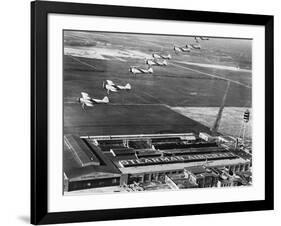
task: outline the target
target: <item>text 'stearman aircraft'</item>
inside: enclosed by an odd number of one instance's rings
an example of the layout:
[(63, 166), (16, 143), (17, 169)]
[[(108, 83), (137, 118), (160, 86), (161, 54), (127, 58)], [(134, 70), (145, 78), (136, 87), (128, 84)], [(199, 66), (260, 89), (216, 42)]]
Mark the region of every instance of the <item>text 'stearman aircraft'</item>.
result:
[(174, 51), (177, 52), (190, 52), (191, 50), (191, 48), (187, 47), (180, 47), (174, 46)]
[(167, 61), (165, 60), (161, 61), (156, 59), (147, 59), (146, 61), (146, 65), (147, 64), (150, 66), (167, 66)]
[(153, 53), (152, 56), (153, 58), (158, 59), (167, 59), (165, 60), (171, 59), (171, 55), (170, 54), (166, 55), (159, 54), (155, 53)]
[(110, 80), (105, 80), (107, 81), (103, 83), (103, 87), (105, 90), (106, 88), (108, 95), (110, 91), (113, 92), (118, 92), (120, 90), (127, 90), (127, 91), (131, 90), (131, 86), (128, 82), (125, 86), (120, 85), (116, 85), (115, 83)]
[(87, 93), (83, 92), (81, 92), (82, 97), (78, 98), (78, 102), (82, 104), (82, 108), (85, 109), (85, 106), (92, 107), (96, 104), (105, 104), (109, 103), (109, 99), (106, 95), (103, 99), (95, 99), (90, 97)]
[(153, 73), (153, 69), (150, 67), (147, 69), (141, 68), (137, 66), (131, 66), (129, 70), (129, 72), (133, 73), (134, 75), (139, 74), (151, 74)]

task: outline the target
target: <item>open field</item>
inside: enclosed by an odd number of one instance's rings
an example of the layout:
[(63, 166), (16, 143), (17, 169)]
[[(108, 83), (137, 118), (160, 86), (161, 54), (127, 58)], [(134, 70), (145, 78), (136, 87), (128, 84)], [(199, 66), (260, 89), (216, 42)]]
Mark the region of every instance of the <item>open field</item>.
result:
[[(143, 74), (134, 76), (128, 72), (128, 67), (133, 64), (127, 61), (126, 63), (114, 60), (110, 61), (95, 59), (77, 58), (82, 62), (95, 67), (94, 69), (73, 59), (74, 58), (65, 55), (64, 84), (64, 96), (65, 102), (80, 96), (81, 91), (88, 92), (92, 97), (101, 98), (107, 94), (102, 87), (102, 83), (108, 78), (116, 83), (124, 85), (129, 82), (133, 89), (128, 93), (124, 92), (110, 95), (109, 97), (112, 103), (119, 103), (166, 104), (172, 106), (220, 106), (222, 97), (225, 90), (227, 81), (222, 79), (217, 78), (193, 71), (187, 69), (187, 66), (183, 66), (175, 64), (164, 67), (155, 67), (152, 75)], [(238, 84), (232, 83), (230, 87), (226, 102), (226, 106), (244, 107), (250, 105), (249, 101), (251, 98), (251, 89)]]
[[(173, 46), (184, 46), (188, 44), (194, 43), (194, 37), (182, 36), (149, 35), (124, 33), (92, 32), (64, 31), (64, 43), (66, 48), (81, 54), (80, 56), (85, 56), (88, 58), (96, 58), (100, 56), (107, 59), (125, 60), (129, 58), (139, 58), (140, 55), (145, 56), (150, 55), (155, 52), (170, 52), (175, 60), (181, 60), (209, 64), (239, 67), (245, 69), (251, 69), (251, 40), (244, 40), (217, 38), (212, 38), (207, 41), (200, 41), (201, 50), (194, 50), (189, 53), (179, 54), (174, 54), (172, 50)], [(112, 54), (112, 52), (120, 52), (117, 56)], [(111, 54), (108, 50), (111, 50)]]
[(100, 135), (114, 135), (137, 134), (169, 133), (180, 133), (204, 131), (208, 132), (209, 128), (202, 125), (201, 124), (170, 109), (165, 106), (159, 105), (99, 105), (88, 109), (85, 113), (79, 105), (66, 105), (64, 111), (64, 134), (74, 134), (82, 136), (93, 135), (91, 136)]
[[(184, 116), (188, 116), (208, 126), (217, 112), (208, 107), (216, 109), (220, 106), (228, 81), (231, 83), (225, 105), (238, 108), (251, 107), (251, 40), (218, 39), (212, 38), (208, 41), (201, 41), (202, 50), (193, 50), (189, 53), (173, 53), (173, 45), (181, 46), (194, 41), (193, 37), (142, 35), (94, 32), (84, 32), (64, 31), (64, 50), (64, 117), (65, 133), (72, 133), (82, 135), (99, 135), (141, 133), (186, 132), (208, 130), (208, 128)], [(94, 98), (101, 99), (108, 94), (101, 86), (107, 78), (118, 84), (123, 85), (130, 83), (132, 87), (132, 91), (122, 91), (109, 94), (110, 105), (98, 105), (83, 111), (76, 99), (81, 96), (81, 92), (86, 92)], [(154, 52), (172, 55), (172, 59), (168, 61), (168, 65), (163, 67), (153, 67), (154, 73), (133, 76), (128, 70), (130, 66), (137, 65), (146, 68), (145, 59), (150, 57)], [(232, 119), (232, 113), (226, 112), (222, 120), (222, 128), (235, 125), (240, 126), (242, 121)], [(228, 119), (230, 121), (234, 120), (231, 125), (223, 123)], [(199, 111), (188, 110), (198, 106)], [(176, 109), (181, 115), (168, 108)]]
[[(245, 111), (248, 108), (227, 107), (225, 108), (224, 109), (223, 114), (218, 132), (229, 135), (233, 136), (237, 136), (242, 135), (242, 131), (241, 129), (243, 121), (242, 122), (243, 115)], [(180, 113), (185, 116), (197, 121), (210, 128), (213, 126), (218, 112), (219, 108), (213, 107), (176, 107), (172, 109)], [(251, 121), (249, 121), (246, 126), (245, 135), (246, 137), (251, 138), (252, 130), (252, 125)]]

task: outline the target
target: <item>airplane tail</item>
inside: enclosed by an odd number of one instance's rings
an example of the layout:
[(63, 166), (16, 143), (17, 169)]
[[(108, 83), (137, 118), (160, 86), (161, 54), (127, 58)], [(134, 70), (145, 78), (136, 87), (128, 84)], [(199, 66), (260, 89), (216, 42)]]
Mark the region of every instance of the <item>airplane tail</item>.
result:
[(131, 90), (131, 86), (128, 82), (125, 86), (126, 91), (127, 90)]
[(167, 66), (167, 61), (165, 59), (163, 62), (163, 65)]
[(171, 59), (171, 55), (169, 53), (167, 56), (167, 59)]
[(153, 61), (150, 59), (146, 59), (146, 64), (150, 65), (149, 66), (153, 65)]
[(109, 103), (109, 98), (106, 96), (101, 100), (105, 103)]
[(153, 73), (153, 71), (152, 67), (148, 67), (150, 68), (147, 70), (149, 73)]

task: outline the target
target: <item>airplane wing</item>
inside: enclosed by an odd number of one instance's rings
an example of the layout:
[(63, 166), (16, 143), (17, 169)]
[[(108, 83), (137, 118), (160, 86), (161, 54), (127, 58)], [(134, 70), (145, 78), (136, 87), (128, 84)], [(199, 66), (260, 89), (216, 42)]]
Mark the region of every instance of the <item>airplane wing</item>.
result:
[(144, 70), (146, 69), (138, 68), (139, 71), (143, 73), (146, 73), (148, 71)]
[(106, 80), (108, 85), (114, 85), (114, 83), (110, 80)]
[(155, 58), (161, 58), (161, 56), (157, 54), (153, 54), (151, 55)]
[(116, 92), (119, 88), (120, 90), (120, 86), (115, 84), (113, 84), (112, 86), (113, 90), (114, 88)]
[(90, 100), (91, 99), (89, 95), (87, 93), (83, 92), (81, 92), (81, 94), (83, 98), (83, 99)]

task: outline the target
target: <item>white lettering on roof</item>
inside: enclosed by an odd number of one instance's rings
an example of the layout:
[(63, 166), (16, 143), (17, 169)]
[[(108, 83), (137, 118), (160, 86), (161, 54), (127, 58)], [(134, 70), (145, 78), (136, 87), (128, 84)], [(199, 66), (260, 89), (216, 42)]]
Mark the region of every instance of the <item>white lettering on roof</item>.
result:
[(170, 163), (181, 162), (185, 162), (193, 160), (201, 160), (203, 161), (207, 159), (229, 158), (237, 157), (234, 154), (230, 153), (212, 153), (210, 154), (201, 154), (193, 155), (175, 156), (159, 157), (149, 158), (131, 159), (127, 160), (123, 160), (119, 161), (124, 167), (134, 166), (141, 165), (149, 165), (163, 163)]

